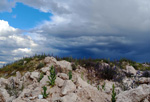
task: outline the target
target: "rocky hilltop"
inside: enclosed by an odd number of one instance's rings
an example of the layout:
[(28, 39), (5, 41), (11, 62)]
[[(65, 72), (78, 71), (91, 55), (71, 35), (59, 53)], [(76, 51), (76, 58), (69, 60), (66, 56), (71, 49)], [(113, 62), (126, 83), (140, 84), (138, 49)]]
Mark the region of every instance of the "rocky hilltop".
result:
[[(99, 61), (95, 63), (93, 63), (77, 64), (74, 62), (69, 62), (65, 60), (58, 60), (53, 57), (45, 57), (36, 67), (33, 71), (28, 70), (24, 71), (19, 69), (11, 72), (12, 73), (8, 72), (5, 68), (1, 69), (0, 88), (0, 102), (150, 102), (150, 72), (148, 71), (137, 70), (137, 69), (125, 61), (121, 63), (123, 67), (116, 65), (112, 63), (108, 63), (103, 61)], [(28, 64), (24, 60), (23, 65)], [(150, 65), (144, 64), (142, 65), (148, 67)], [(40, 64), (44, 62), (44, 65)]]

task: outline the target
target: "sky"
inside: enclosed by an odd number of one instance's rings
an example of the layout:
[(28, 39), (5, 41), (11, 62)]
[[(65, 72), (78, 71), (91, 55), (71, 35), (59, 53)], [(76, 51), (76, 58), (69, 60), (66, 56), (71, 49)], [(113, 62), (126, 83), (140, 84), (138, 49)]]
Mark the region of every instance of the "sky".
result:
[(109, 58), (113, 60), (123, 58), (125, 57), (132, 60), (140, 62), (149, 62), (150, 60), (150, 0), (1, 0), (0, 3), (0, 67), (4, 64), (12, 62), (26, 56), (31, 56), (35, 54), (39, 54), (43, 53), (56, 55), (59, 56), (71, 56), (75, 58)]

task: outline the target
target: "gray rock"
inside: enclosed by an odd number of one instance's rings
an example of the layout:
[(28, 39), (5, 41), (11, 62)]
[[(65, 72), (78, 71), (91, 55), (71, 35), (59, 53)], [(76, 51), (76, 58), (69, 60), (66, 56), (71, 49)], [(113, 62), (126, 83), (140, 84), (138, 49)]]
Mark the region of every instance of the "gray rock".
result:
[(66, 80), (63, 85), (61, 93), (62, 95), (66, 95), (67, 93), (72, 92), (76, 90), (76, 87), (74, 83), (70, 80)]

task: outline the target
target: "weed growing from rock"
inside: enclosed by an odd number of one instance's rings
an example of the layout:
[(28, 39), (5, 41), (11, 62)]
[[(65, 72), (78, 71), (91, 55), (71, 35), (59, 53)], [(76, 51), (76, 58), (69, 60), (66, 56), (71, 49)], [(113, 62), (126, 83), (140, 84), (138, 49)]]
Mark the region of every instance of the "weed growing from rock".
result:
[(69, 74), (69, 80), (73, 79), (72, 78), (72, 71), (69, 71), (68, 76)]
[(52, 86), (53, 87), (55, 85), (56, 75), (54, 67), (52, 66), (50, 69), (50, 76), (48, 76), (49, 82), (48, 80), (48, 84)]
[(42, 73), (40, 73), (40, 76), (38, 82), (40, 82), (40, 79), (41, 81), (44, 76), (44, 74)]
[(48, 92), (48, 94), (46, 93), (47, 89), (48, 88), (44, 86), (42, 87), (43, 89), (43, 93), (42, 91), (43, 98), (47, 98), (49, 94)]
[(113, 83), (112, 90), (112, 96), (111, 100), (112, 102), (116, 102), (116, 96), (115, 87)]

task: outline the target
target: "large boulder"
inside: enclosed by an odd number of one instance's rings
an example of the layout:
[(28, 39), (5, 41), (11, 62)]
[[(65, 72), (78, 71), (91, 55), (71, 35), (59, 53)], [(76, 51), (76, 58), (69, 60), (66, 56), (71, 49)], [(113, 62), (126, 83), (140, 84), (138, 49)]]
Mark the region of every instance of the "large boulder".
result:
[(97, 88), (90, 86), (86, 87), (82, 87), (84, 88), (78, 90), (77, 92), (78, 100), (77, 102), (110, 102), (111, 96), (101, 92), (98, 90), (97, 89)]
[(48, 64), (52, 63), (50, 64), (54, 65), (58, 62), (57, 61), (54, 57), (45, 57), (44, 62), (44, 63)]
[(117, 95), (117, 99), (116, 102), (140, 102), (144, 100), (150, 93), (150, 85), (142, 84), (144, 85), (142, 85), (135, 89), (130, 89), (132, 90), (125, 91)]
[(48, 84), (47, 82), (49, 81), (48, 77), (49, 76), (45, 75), (44, 76), (40, 81), (40, 86), (42, 87)]
[(72, 92), (76, 90), (76, 87), (74, 83), (70, 80), (65, 80), (64, 84), (63, 85), (61, 93), (62, 95), (66, 95), (67, 93)]
[(31, 72), (30, 78), (33, 80), (38, 80), (38, 79), (40, 75), (40, 73), (38, 72)]
[(127, 74), (136, 75), (136, 71), (137, 72), (134, 68), (135, 67), (127, 65), (126, 68), (126, 72)]
[(58, 65), (62, 68), (66, 68), (68, 70), (72, 70), (72, 64), (70, 62), (63, 60), (62, 61), (58, 61), (57, 64)]
[(64, 83), (64, 80), (58, 77), (57, 77), (55, 81), (55, 82), (58, 87), (62, 87)]

